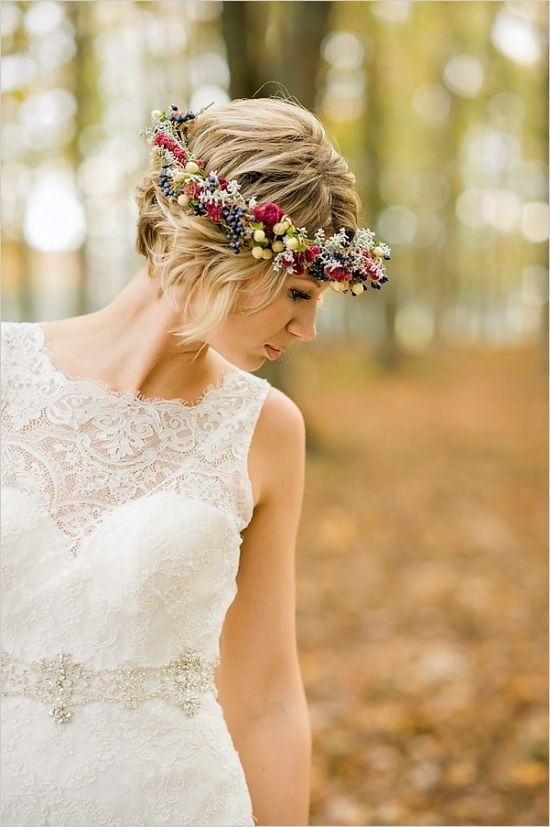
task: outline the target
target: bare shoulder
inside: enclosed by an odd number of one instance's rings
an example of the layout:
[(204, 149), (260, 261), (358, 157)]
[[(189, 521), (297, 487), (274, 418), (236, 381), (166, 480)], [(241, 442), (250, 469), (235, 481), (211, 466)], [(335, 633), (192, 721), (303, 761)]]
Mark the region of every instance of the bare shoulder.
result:
[(284, 393), (275, 387), (271, 387), (268, 393), (259, 418), (257, 428), (258, 435), (263, 439), (270, 442), (283, 436), (293, 438), (299, 438), (305, 430), (304, 419), (302, 412), (296, 403)]
[(273, 461), (279, 456), (283, 456), (287, 454), (295, 454), (296, 450), (305, 442), (305, 426), (303, 414), (297, 404), (279, 389), (271, 387), (268, 393), (258, 420), (254, 439), (257, 449)]
[(263, 501), (273, 493), (273, 488), (289, 478), (303, 473), (305, 446), (305, 424), (303, 415), (297, 404), (279, 389), (272, 387), (268, 393), (259, 416), (250, 451), (249, 466), (254, 492), (254, 501), (256, 505)]

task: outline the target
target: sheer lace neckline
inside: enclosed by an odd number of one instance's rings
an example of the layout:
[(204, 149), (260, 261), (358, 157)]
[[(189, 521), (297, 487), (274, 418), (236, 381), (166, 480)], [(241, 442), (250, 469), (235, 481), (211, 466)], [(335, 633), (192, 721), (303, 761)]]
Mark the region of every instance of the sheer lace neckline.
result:
[(99, 379), (82, 376), (76, 376), (58, 368), (52, 355), (48, 336), (40, 323), (34, 321), (33, 325), (39, 334), (38, 349), (46, 359), (50, 370), (65, 382), (90, 387), (107, 397), (126, 403), (137, 403), (141, 406), (152, 408), (169, 408), (191, 410), (199, 409), (214, 396), (224, 389), (232, 378), (243, 372), (237, 367), (224, 372), (217, 381), (207, 385), (196, 401), (192, 403), (181, 398), (168, 398), (144, 396), (138, 391), (128, 389), (119, 391), (113, 389)]

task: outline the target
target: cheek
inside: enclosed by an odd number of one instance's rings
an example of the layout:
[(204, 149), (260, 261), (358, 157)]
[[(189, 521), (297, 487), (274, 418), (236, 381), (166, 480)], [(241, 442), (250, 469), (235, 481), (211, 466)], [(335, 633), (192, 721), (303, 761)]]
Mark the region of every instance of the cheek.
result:
[(235, 317), (227, 320), (214, 331), (209, 337), (209, 343), (215, 348), (223, 347), (226, 351), (243, 350), (250, 346), (258, 344), (258, 337), (261, 336), (261, 331), (255, 323), (254, 317)]
[(260, 340), (265, 341), (269, 340), (270, 336), (282, 329), (286, 323), (284, 307), (279, 301), (269, 306), (246, 317), (242, 317), (238, 319), (236, 328), (242, 337), (249, 340)]
[(222, 348), (229, 350), (256, 348), (264, 344), (274, 336), (279, 334), (290, 320), (292, 314), (289, 312), (288, 303), (284, 298), (280, 297), (269, 306), (248, 315), (235, 315), (229, 318), (208, 337), (209, 343), (216, 349)]

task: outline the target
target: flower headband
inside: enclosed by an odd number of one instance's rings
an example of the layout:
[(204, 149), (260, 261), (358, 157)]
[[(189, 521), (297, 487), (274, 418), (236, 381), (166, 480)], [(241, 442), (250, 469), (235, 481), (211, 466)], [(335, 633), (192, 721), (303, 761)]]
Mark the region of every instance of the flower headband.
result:
[(376, 240), (371, 229), (358, 229), (350, 240), (344, 228), (327, 239), (322, 229), (317, 230), (312, 238), (308, 238), (306, 228), (297, 228), (292, 220), (278, 205), (271, 203), (260, 205), (255, 198), (245, 199), (236, 180), (229, 181), (218, 175), (217, 171), (206, 172), (204, 161), (193, 156), (188, 145), (188, 133), (205, 107), (196, 114), (191, 111), (184, 113), (173, 103), (169, 112), (153, 110), (151, 116), (153, 126), (140, 131), (153, 147), (153, 157), (161, 160), (162, 166), (159, 176), (159, 183), (165, 198), (174, 201), (192, 215), (206, 217), (221, 229), (235, 254), (245, 249), (257, 260), (273, 260), (273, 268), (293, 276), (306, 273), (319, 281), (328, 281), (333, 290), (360, 295), (369, 285), (378, 290), (388, 279), (383, 261), (391, 259), (390, 247)]

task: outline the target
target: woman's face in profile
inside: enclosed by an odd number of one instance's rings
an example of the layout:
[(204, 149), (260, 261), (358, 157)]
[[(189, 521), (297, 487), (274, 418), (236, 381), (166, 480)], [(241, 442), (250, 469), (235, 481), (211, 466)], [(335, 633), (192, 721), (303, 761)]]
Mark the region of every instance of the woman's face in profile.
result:
[[(208, 344), (225, 358), (242, 369), (249, 371), (257, 370), (267, 359), (274, 361), (296, 341), (313, 341), (316, 336), (315, 322), (321, 294), (328, 286), (306, 276), (288, 276), (282, 292), (266, 307), (248, 315), (233, 315), (227, 319), (207, 337)], [(263, 296), (252, 296), (247, 306), (260, 305)]]

